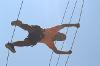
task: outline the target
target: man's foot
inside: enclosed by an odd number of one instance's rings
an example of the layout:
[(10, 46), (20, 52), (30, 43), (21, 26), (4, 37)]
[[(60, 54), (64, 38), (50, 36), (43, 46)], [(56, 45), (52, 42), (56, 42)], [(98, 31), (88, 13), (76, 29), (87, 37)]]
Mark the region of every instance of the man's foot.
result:
[(71, 54), (73, 52), (70, 50), (69, 49), (68, 54)]
[(80, 24), (78, 23), (74, 25), (78, 28), (80, 27)]
[(7, 48), (12, 52), (15, 53), (16, 52), (14, 47), (13, 44), (9, 43), (8, 43), (4, 46)]
[(18, 20), (14, 21), (12, 21), (11, 24), (13, 26), (18, 26), (22, 24), (22, 21)]

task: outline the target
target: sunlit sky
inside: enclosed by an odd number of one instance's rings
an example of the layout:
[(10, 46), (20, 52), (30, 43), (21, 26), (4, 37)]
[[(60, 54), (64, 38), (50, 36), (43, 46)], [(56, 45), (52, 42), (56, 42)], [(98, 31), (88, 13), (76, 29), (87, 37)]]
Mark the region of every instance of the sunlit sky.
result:
[[(73, 49), (73, 53), (71, 55), (68, 63), (67, 66), (100, 66), (100, 21), (100, 0), (85, 0), (82, 16), (80, 24), (81, 25), (79, 29), (78, 28), (78, 32)], [(25, 23), (30, 25), (32, 24), (39, 25), (43, 28), (48, 28), (56, 25), (61, 24), (62, 19), (66, 5), (68, 1), (69, 0), (24, 0), (23, 6), (21, 12), (20, 17), (19, 19)], [(14, 28), (15, 27), (11, 26), (11, 21), (16, 20), (19, 8), (20, 8), (20, 4), (22, 0), (1, 0), (0, 3), (0, 42), (0, 66), (5, 66), (7, 62), (7, 59), (6, 61), (8, 51), (5, 47), (5, 44), (9, 41), (11, 40), (12, 33)], [(16, 53), (14, 54), (10, 52), (10, 55), (8, 65), (9, 66), (48, 66), (49, 64), (50, 56), (52, 52), (52, 50), (50, 49), (45, 45), (41, 43), (38, 43), (36, 46), (32, 47), (15, 47), (16, 49)], [(67, 50), (70, 48), (72, 41), (76, 28), (70, 28), (67, 34), (67, 38), (65, 42), (65, 44), (63, 50)], [(14, 41), (23, 40), (26, 36), (27, 38), (27, 32), (22, 29), (21, 29), (18, 27), (16, 27), (15, 35), (13, 39), (13, 43)], [(80, 9), (82, 4), (82, 0), (78, 0), (73, 18), (71, 23), (77, 23), (77, 21), (79, 17)], [(70, 0), (70, 3), (63, 23), (68, 23), (71, 15), (74, 4), (76, 0)], [(61, 57), (59, 61), (58, 66), (64, 66), (66, 60), (68, 55), (61, 55)], [(52, 63), (51, 61), (51, 66), (55, 66), (57, 62), (58, 55), (54, 53), (53, 56)], [(62, 42), (57, 42), (56, 45), (56, 46), (59, 50), (61, 47)], [(62, 32), (66, 32), (66, 28), (61, 31)]]

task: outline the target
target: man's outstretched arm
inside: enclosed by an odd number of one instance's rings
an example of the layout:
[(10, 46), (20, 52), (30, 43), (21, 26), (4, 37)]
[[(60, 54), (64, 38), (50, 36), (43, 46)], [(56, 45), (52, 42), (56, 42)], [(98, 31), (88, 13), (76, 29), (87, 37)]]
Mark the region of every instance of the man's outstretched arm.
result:
[(11, 24), (13, 26), (18, 26), (23, 29), (29, 31), (31, 30), (31, 26), (27, 24), (23, 24), (22, 21), (18, 20), (16, 21), (12, 21)]
[(71, 54), (73, 52), (71, 50), (67, 51), (62, 51), (57, 49), (54, 44), (53, 42), (49, 42), (47, 45), (49, 48), (53, 50), (53, 52), (55, 52), (57, 54)]
[(80, 24), (79, 23), (75, 24), (63, 24), (55, 26), (49, 29), (52, 29), (58, 31), (64, 28), (65, 27), (74, 27), (79, 28), (80, 26)]

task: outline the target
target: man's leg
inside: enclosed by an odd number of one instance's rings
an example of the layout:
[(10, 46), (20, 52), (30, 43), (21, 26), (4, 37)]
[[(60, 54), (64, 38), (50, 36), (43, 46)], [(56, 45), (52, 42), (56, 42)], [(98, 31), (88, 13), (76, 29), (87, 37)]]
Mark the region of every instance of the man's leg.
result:
[(23, 24), (22, 21), (18, 20), (16, 21), (12, 21), (11, 25), (14, 26), (18, 26), (23, 29), (27, 31), (30, 31), (31, 30), (31, 26), (27, 24)]
[(20, 47), (24, 46), (28, 46), (32, 45), (33, 41), (29, 40), (25, 40), (23, 41), (19, 41), (12, 43), (14, 46), (19, 46)]
[(28, 46), (32, 45), (33, 41), (29, 40), (25, 40), (23, 41), (19, 41), (11, 43), (8, 43), (4, 46), (7, 48), (12, 52), (15, 53), (16, 52), (14, 46), (19, 46), (20, 47), (24, 46)]

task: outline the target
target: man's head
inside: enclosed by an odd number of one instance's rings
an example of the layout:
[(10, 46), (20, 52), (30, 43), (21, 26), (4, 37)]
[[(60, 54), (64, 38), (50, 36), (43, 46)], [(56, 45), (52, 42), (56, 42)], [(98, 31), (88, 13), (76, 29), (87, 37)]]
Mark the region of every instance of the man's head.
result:
[(66, 40), (66, 35), (62, 33), (57, 33), (57, 35), (56, 35), (54, 40), (57, 41), (62, 41)]

